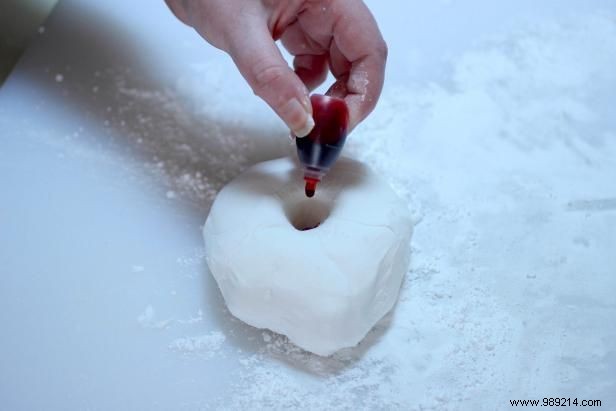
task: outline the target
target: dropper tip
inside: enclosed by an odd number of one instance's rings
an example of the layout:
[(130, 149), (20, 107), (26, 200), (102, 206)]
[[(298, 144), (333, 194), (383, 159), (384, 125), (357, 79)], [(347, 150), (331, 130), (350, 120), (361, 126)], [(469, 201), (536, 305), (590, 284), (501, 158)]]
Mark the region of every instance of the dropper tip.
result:
[(312, 198), (314, 196), (316, 189), (316, 187), (319, 181), (318, 179), (308, 178), (310, 177), (305, 177), (306, 184), (305, 185), (305, 193), (308, 198)]

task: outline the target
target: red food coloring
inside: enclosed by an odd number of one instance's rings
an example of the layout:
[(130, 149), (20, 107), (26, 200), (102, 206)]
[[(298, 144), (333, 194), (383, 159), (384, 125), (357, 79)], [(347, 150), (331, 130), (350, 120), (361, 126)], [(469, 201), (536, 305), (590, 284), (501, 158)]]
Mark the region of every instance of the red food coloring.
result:
[(311, 101), (315, 126), (308, 136), (301, 138), (296, 138), (298, 156), (305, 169), (305, 192), (307, 197), (313, 197), (318, 183), (322, 177), (331, 167), (339, 156), (346, 139), (349, 119), (349, 112), (345, 101), (339, 98), (316, 94), (311, 96)]
[(317, 184), (320, 180), (315, 178), (305, 177), (305, 192), (306, 196), (310, 198), (314, 196), (316, 189)]
[(316, 225), (312, 226), (305, 227), (300, 229), (300, 231), (308, 231), (316, 228), (321, 224), (317, 223)]
[(306, 138), (316, 143), (323, 144), (337, 144), (341, 139), (345, 139), (348, 125), (349, 117), (348, 109), (345, 101), (339, 98), (315, 94), (310, 97), (313, 111), (313, 118), (315, 122), (314, 128)]

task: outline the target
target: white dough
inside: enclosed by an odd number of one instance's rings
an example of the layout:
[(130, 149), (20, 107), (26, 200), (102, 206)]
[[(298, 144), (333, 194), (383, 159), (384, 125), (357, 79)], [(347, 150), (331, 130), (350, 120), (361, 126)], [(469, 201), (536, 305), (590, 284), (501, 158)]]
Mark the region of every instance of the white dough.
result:
[[(341, 348), (355, 346), (393, 306), (409, 262), (412, 224), (408, 208), (389, 186), (363, 164), (346, 158), (341, 158), (320, 184), (313, 199), (305, 198), (302, 171), (290, 158), (283, 158), (255, 165), (224, 187), (216, 198), (204, 228), (206, 260), (232, 314), (250, 325), (284, 334), (294, 343), (304, 349), (320, 355), (329, 355)], [(297, 228), (313, 227), (318, 224), (316, 228), (304, 231)]]

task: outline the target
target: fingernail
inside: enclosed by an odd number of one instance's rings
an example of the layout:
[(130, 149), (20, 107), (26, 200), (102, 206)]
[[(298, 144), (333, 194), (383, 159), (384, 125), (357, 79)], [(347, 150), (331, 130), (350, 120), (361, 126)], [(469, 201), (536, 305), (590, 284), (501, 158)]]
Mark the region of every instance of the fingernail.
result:
[(314, 121), (311, 115), (308, 115), (306, 121), (305, 125), (301, 128), (297, 130), (294, 130), (294, 135), (295, 133), (296, 137), (301, 138), (305, 137), (311, 132), (315, 125)]
[(287, 102), (282, 108), (279, 113), (283, 119), (286, 119), (288, 126), (297, 137), (303, 137), (310, 133), (310, 132), (314, 126), (314, 122), (312, 118), (312, 114), (307, 111), (299, 99), (294, 98)]

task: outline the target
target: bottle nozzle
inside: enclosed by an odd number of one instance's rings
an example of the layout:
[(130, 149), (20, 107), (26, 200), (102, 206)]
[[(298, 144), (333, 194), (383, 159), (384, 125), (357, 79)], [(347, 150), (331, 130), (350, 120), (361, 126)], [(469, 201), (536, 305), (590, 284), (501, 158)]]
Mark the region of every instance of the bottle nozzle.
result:
[(306, 183), (305, 186), (305, 192), (306, 196), (310, 198), (314, 196), (316, 189), (317, 184), (321, 181), (318, 179), (313, 178), (309, 177), (304, 177)]
[(313, 167), (304, 167), (305, 192), (306, 196), (310, 198), (315, 195), (316, 188), (318, 183), (320, 182), (326, 171)]

